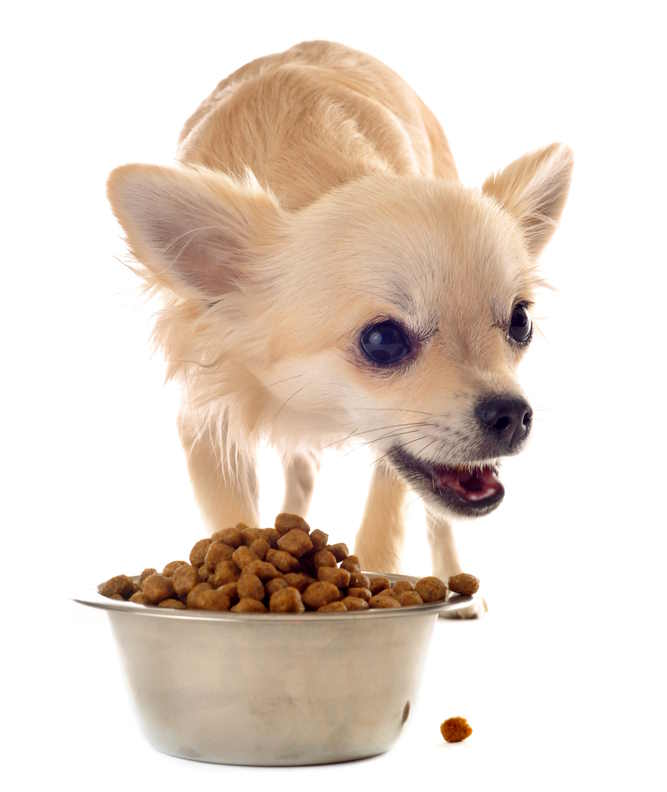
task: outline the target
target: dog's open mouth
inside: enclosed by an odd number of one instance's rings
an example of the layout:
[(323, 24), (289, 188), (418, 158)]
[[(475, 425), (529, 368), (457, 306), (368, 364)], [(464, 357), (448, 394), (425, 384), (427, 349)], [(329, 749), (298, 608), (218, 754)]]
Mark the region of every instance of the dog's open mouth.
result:
[(452, 510), (465, 515), (481, 515), (492, 511), (500, 502), (504, 495), (504, 488), (499, 479), (496, 465), (488, 463), (470, 464), (455, 466), (437, 465), (414, 457), (403, 450), (395, 449), (391, 454), (392, 461), (401, 473), (427, 495), (434, 495)]

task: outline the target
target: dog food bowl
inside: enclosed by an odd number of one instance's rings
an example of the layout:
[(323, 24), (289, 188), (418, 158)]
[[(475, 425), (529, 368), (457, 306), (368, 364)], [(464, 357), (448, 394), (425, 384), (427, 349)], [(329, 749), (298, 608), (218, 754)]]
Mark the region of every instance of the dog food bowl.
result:
[[(388, 750), (400, 734), (413, 705), (433, 628), (439, 613), (458, 610), (469, 605), (473, 597), (455, 596), (444, 602), (406, 608), (323, 614), (242, 614), (189, 610), (169, 610), (109, 599), (95, 593), (75, 601), (107, 611), (143, 728), (150, 743), (161, 752), (193, 760), (240, 765), (300, 765), (338, 762), (377, 755)], [(387, 575), (392, 580), (417, 580), (407, 576)]]

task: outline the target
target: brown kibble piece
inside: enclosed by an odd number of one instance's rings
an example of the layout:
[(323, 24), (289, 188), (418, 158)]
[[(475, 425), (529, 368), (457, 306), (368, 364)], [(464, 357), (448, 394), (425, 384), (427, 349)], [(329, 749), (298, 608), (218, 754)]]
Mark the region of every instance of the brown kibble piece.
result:
[(288, 586), (273, 593), (270, 598), (269, 608), (271, 612), (278, 613), (303, 613), (305, 609), (300, 592), (296, 588)]
[(401, 603), (387, 592), (383, 590), (378, 594), (372, 597), (369, 602), (369, 607), (374, 609), (385, 608), (383, 609), (396, 608), (401, 608)]
[(145, 596), (142, 591), (136, 591), (128, 600), (137, 604), (145, 604), (143, 605), (149, 604)]
[(322, 566), (336, 567), (337, 565), (336, 559), (333, 553), (327, 549), (323, 549), (314, 553), (312, 557), (312, 561), (315, 568), (318, 568)]
[(125, 575), (118, 575), (111, 578), (98, 586), (98, 592), (105, 597), (114, 597), (116, 594), (122, 598), (131, 596), (137, 589), (137, 587), (132, 579)]
[(328, 545), (326, 549), (327, 549), (333, 554), (335, 558), (337, 563), (342, 562), (345, 558), (349, 556), (349, 551), (346, 544), (342, 543), (338, 543), (334, 545)]
[(258, 528), (253, 528), (245, 526), (241, 530), (242, 540), (244, 545), (249, 546), (256, 540), (263, 537), (263, 533), (262, 529)]
[(288, 513), (280, 513), (275, 520), (275, 528), (281, 535), (285, 534), (291, 530), (296, 529), (308, 533), (310, 532), (310, 527), (306, 521), (301, 516)]
[(173, 598), (169, 598), (161, 601), (157, 606), (161, 608), (167, 608), (184, 609), (187, 607), (181, 600)]
[(250, 563), (253, 561), (258, 560), (257, 557), (249, 547), (241, 545), (233, 553), (232, 558), (237, 567), (242, 570)]
[(330, 582), (340, 588), (347, 588), (350, 581), (350, 573), (345, 569), (334, 567), (318, 567), (318, 580)]
[(263, 529), (263, 537), (268, 543), (271, 547), (275, 548), (277, 545), (277, 541), (280, 537), (280, 533), (274, 528)]
[(229, 595), (219, 588), (214, 589), (204, 590), (198, 593), (196, 600), (197, 604), (195, 607), (206, 610), (217, 611), (226, 611), (230, 609), (231, 601)]
[(234, 548), (230, 545), (224, 543), (220, 541), (214, 541), (209, 546), (205, 555), (204, 563), (209, 570), (213, 570), (220, 561), (227, 560), (231, 558), (234, 552)]
[(192, 548), (189, 555), (190, 563), (194, 566), (199, 566), (204, 563), (205, 557), (208, 549), (212, 542), (211, 538), (205, 538), (196, 542)]
[(265, 560), (270, 547), (269, 543), (265, 539), (260, 537), (256, 539), (249, 545), (249, 549), (254, 553), (257, 558), (261, 560)]
[(270, 580), (264, 586), (266, 593), (269, 597), (278, 591), (284, 588), (288, 587), (288, 583), (284, 577), (278, 577)]
[(175, 571), (181, 566), (188, 563), (181, 560), (177, 560), (167, 563), (163, 569), (162, 574), (167, 577), (172, 577)]
[(162, 600), (171, 597), (174, 592), (172, 581), (169, 577), (156, 573), (146, 578), (143, 585), (143, 593), (149, 603), (154, 604), (158, 603)]
[(219, 591), (227, 595), (232, 603), (236, 602), (239, 598), (238, 591), (237, 582), (231, 582), (221, 585), (218, 589)]
[(289, 586), (297, 588), (301, 593), (310, 585), (315, 582), (315, 579), (308, 575), (303, 573), (287, 573), (284, 577), (284, 579)]
[(447, 594), (447, 588), (441, 579), (433, 576), (428, 576), (418, 580), (415, 585), (415, 589), (420, 595), (424, 603), (437, 602), (445, 599)]
[(372, 593), (369, 588), (363, 587), (350, 587), (348, 590), (348, 595), (357, 598), (361, 598), (368, 602), (372, 598)]
[(448, 581), (448, 585), (450, 590), (456, 593), (469, 596), (477, 592), (479, 588), (479, 579), (472, 575), (465, 573), (460, 573), (450, 577)]
[(358, 557), (355, 555), (350, 555), (343, 559), (340, 565), (340, 567), (347, 570), (352, 573), (361, 573), (361, 568), (360, 563)]
[(349, 587), (370, 588), (370, 580), (367, 576), (360, 572), (351, 572)]
[(320, 530), (315, 530), (310, 533), (310, 538), (312, 542), (314, 550), (319, 550), (323, 549), (327, 546), (328, 540), (328, 535)]
[(397, 597), (402, 607), (409, 607), (423, 604), (423, 601), (419, 593), (413, 590), (406, 590), (399, 593)]
[(230, 527), (215, 532), (212, 536), (213, 541), (219, 541), (231, 546), (233, 548), (239, 547), (243, 542), (242, 530), (237, 527)]
[(318, 608), (318, 612), (346, 612), (347, 608), (343, 601), (335, 601), (326, 604)]
[(207, 566), (204, 564), (198, 568), (198, 577), (200, 581), (207, 581), (208, 577), (209, 577), (210, 571)]
[(406, 580), (400, 580), (392, 584), (391, 590), (394, 595), (398, 595), (406, 591), (414, 591), (414, 585), (410, 581)]
[(218, 587), (227, 583), (237, 581), (240, 574), (238, 568), (232, 559), (228, 559), (219, 562), (216, 566), (214, 571), (209, 577), (209, 581), (214, 587)]
[(389, 589), (391, 585), (389, 579), (383, 576), (378, 576), (370, 578), (370, 585), (369, 587), (372, 594), (376, 595), (380, 592), (386, 589)]
[(269, 549), (266, 556), (266, 560), (275, 566), (280, 571), (284, 573), (293, 572), (299, 570), (300, 568), (299, 560), (290, 553), (284, 550), (279, 550)]
[(331, 583), (322, 581), (318, 581), (308, 586), (302, 594), (303, 601), (308, 607), (316, 610), (322, 606), (339, 599), (341, 596), (338, 587)]
[(276, 568), (271, 563), (264, 561), (256, 560), (251, 562), (244, 569), (244, 573), (257, 575), (263, 583), (281, 575)]
[(277, 543), (279, 549), (285, 551), (298, 558), (313, 549), (312, 542), (307, 533), (295, 527), (281, 536)]
[(153, 574), (157, 574), (157, 570), (154, 568), (145, 568), (139, 578), (139, 583), (141, 587), (145, 579)]
[(176, 594), (180, 596), (186, 595), (199, 581), (198, 571), (192, 566), (188, 564), (182, 564), (174, 573), (172, 579), (173, 587)]
[(258, 576), (254, 574), (242, 574), (236, 585), (238, 594), (240, 600), (247, 598), (255, 599), (261, 601), (264, 597), (265, 593), (264, 586)]
[(261, 601), (251, 598), (240, 599), (237, 604), (231, 608), (232, 612), (239, 613), (262, 613), (266, 612), (266, 607)]
[(205, 591), (212, 590), (212, 586), (207, 582), (203, 582), (196, 585), (188, 594), (186, 598), (186, 604), (188, 608), (199, 608), (200, 595)]
[(472, 733), (472, 729), (465, 718), (457, 716), (447, 719), (441, 724), (440, 729), (443, 738), (448, 742), (459, 742), (469, 737)]
[(367, 610), (369, 607), (367, 600), (360, 597), (350, 596), (346, 596), (342, 601), (348, 611), (359, 610)]

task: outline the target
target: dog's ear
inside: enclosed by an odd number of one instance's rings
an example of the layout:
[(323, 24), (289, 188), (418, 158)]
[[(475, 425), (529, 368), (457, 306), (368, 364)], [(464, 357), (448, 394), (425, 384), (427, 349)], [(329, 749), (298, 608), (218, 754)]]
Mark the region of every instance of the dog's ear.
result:
[(497, 201), (518, 221), (529, 251), (534, 256), (538, 255), (553, 233), (562, 212), (569, 189), (573, 164), (572, 150), (558, 143), (520, 158), (498, 173), (488, 178), (482, 188), (483, 192)]
[(177, 288), (185, 286), (207, 299), (216, 298), (234, 289), (247, 278), (252, 278), (252, 261), (258, 250), (279, 227), (281, 210), (271, 195), (262, 189), (250, 173), (244, 181), (236, 181), (225, 175), (199, 168), (170, 168), (146, 165), (125, 165), (113, 171), (108, 180), (107, 193), (115, 215), (125, 231), (133, 254), (150, 270), (155, 281)]

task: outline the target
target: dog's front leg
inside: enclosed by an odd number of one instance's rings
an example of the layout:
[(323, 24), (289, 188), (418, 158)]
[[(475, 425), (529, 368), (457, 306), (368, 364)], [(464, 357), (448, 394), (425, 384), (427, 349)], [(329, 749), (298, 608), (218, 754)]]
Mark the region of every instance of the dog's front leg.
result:
[[(188, 469), (198, 503), (211, 533), (217, 530), (231, 526), (239, 522), (255, 527), (259, 526), (258, 511), (258, 490), (254, 457), (233, 447), (224, 455), (219, 452), (208, 432), (195, 436), (187, 423), (182, 418), (179, 422), (179, 429), (183, 445), (187, 455)], [(229, 460), (229, 469), (223, 470), (224, 456)]]
[(320, 454), (316, 451), (312, 450), (305, 452), (297, 452), (283, 455), (283, 463), (285, 475), (285, 494), (282, 511), (305, 517), (309, 507), (314, 487), (316, 477), (319, 471), (320, 463)]
[[(450, 576), (460, 573), (461, 568), (451, 525), (448, 521), (439, 515), (434, 515), (427, 509), (426, 515), (427, 521), (428, 537), (431, 550), (433, 575), (438, 577), (446, 583)], [(462, 610), (447, 614), (441, 614), (445, 618), (477, 618), (487, 611), (485, 602), (481, 597), (476, 600), (474, 604)]]
[(383, 466), (375, 469), (368, 495), (364, 517), (355, 542), (355, 553), (359, 558), (363, 570), (391, 573), (399, 571), (400, 557), (404, 534), (404, 519), (403, 508), (407, 485), (390, 470)]

